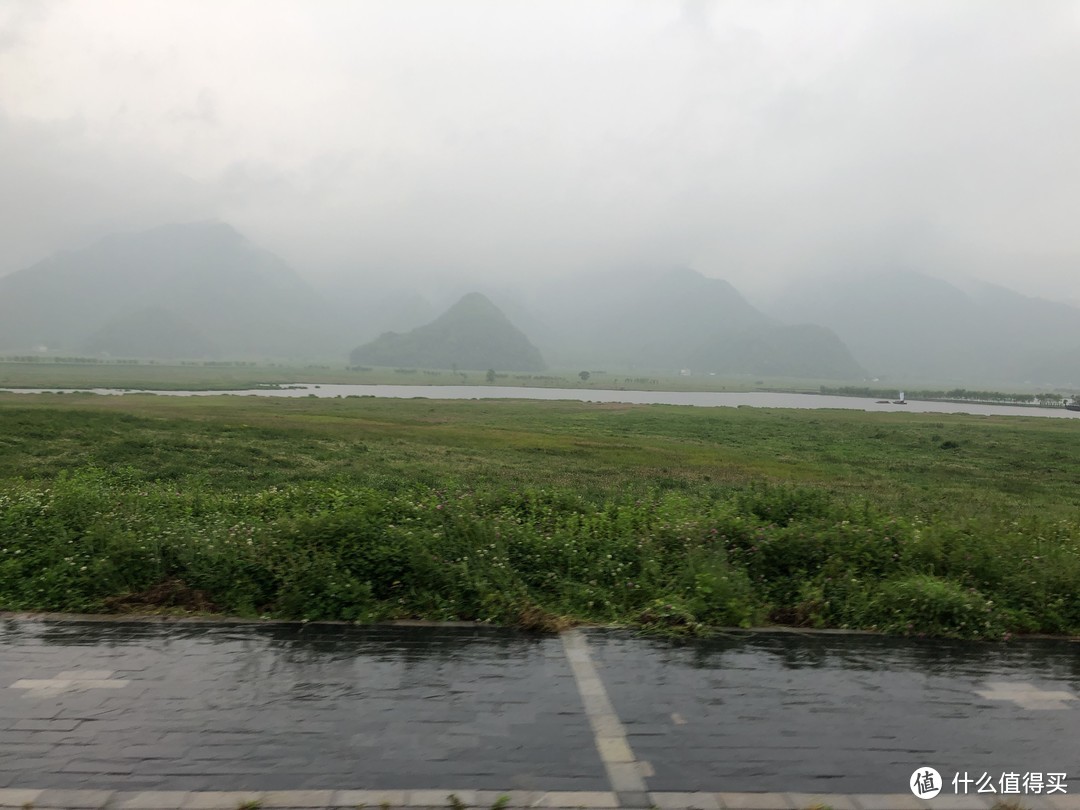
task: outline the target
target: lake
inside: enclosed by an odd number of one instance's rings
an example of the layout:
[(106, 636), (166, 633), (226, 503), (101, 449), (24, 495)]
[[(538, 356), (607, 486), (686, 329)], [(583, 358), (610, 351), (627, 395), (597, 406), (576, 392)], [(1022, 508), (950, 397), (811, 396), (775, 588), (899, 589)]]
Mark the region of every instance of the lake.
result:
[(992, 416), (1026, 416), (1060, 418), (1079, 418), (1080, 413), (1058, 408), (1050, 408), (909, 400), (907, 405), (881, 404), (872, 399), (797, 393), (749, 392), (684, 392), (482, 386), (379, 385), (331, 384), (296, 384), (287, 388), (226, 391), (140, 391), (117, 389), (0, 389), (16, 393), (73, 393), (77, 390), (103, 395), (152, 394), (163, 396), (214, 396), (227, 395), (295, 398), (313, 396), (324, 398), (367, 396), (386, 398), (564, 400), (605, 403), (684, 405), (703, 407), (742, 407), (857, 410), (871, 412), (957, 413)]

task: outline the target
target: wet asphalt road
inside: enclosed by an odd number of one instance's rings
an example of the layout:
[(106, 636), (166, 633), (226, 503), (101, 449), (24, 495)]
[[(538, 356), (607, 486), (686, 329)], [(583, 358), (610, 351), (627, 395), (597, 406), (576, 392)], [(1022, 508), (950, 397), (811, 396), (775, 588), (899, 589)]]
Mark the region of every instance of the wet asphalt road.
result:
[[(0, 788), (91, 788), (131, 790), (434, 789), (605, 791), (612, 787), (562, 639), (484, 628), (110, 622), (0, 619)], [(684, 643), (640, 639), (624, 633), (592, 630), (586, 634), (588, 653), (621, 726), (630, 755), (651, 791), (796, 791), (822, 793), (902, 793), (916, 767), (932, 766), (948, 780), (955, 774), (1066, 773), (1069, 794), (1080, 793), (1080, 644), (1063, 641), (1028, 641), (999, 644), (922, 641), (833, 634), (748, 633)]]

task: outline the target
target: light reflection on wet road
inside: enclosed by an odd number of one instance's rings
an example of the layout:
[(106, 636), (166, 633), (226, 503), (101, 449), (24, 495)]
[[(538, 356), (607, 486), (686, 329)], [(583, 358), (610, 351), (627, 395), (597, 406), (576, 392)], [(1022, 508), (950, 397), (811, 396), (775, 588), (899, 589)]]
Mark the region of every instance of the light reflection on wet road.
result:
[[(562, 640), (495, 629), (452, 627), (62, 621), (15, 618), (0, 620), (0, 787), (206, 790), (370, 788), (609, 791), (610, 787)], [(587, 647), (634, 756), (652, 791), (712, 791), (903, 792), (914, 768), (928, 764), (950, 779), (954, 772), (1076, 771), (1080, 751), (1080, 643), (1034, 640), (998, 644), (910, 640), (839, 634), (738, 633), (706, 641), (676, 642), (641, 639), (618, 631), (589, 631)]]

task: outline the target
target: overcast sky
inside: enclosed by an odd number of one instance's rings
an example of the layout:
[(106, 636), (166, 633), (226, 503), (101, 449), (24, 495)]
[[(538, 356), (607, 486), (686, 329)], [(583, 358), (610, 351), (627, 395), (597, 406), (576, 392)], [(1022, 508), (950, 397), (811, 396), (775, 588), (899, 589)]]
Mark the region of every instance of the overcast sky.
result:
[(1080, 2), (845, 0), (720, 2), (635, 0), (429, 0), (300, 0), (3, 0), (0, 4), (0, 275), (113, 231), (208, 218), (223, 218), (312, 278), (338, 273), (403, 276), (408, 273), (533, 278), (621, 266), (686, 264), (754, 293), (792, 278), (838, 271), (908, 267), (936, 275), (966, 275), (1063, 300), (1080, 300)]

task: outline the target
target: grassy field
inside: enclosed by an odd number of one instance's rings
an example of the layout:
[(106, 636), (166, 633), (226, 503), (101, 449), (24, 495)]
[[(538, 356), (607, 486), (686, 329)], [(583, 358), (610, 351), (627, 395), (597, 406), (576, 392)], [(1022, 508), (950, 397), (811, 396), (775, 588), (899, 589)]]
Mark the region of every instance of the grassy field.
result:
[[(333, 384), (488, 385), (486, 369), (459, 372), (418, 369), (351, 368), (338, 364), (289, 365), (268, 363), (224, 365), (153, 363), (58, 363), (48, 359), (37, 362), (6, 362), (0, 357), (0, 388), (57, 388), (72, 389), (117, 388), (148, 390), (243, 390), (265, 385), (299, 383)], [(823, 381), (764, 377), (722, 378), (700, 375), (690, 377), (657, 375), (653, 373), (620, 373), (591, 370), (589, 380), (579, 378), (580, 368), (536, 373), (510, 373), (497, 370), (494, 385), (505, 386), (682, 391), (724, 391), (783, 390), (818, 392)]]
[(597, 404), (564, 402), (50, 395), (0, 394), (0, 609), (111, 610), (169, 607), (307, 619), (462, 618), (550, 628), (566, 621), (621, 622), (674, 633), (771, 622), (969, 637), (996, 637), (1019, 632), (1080, 633), (1080, 433), (1072, 420)]

